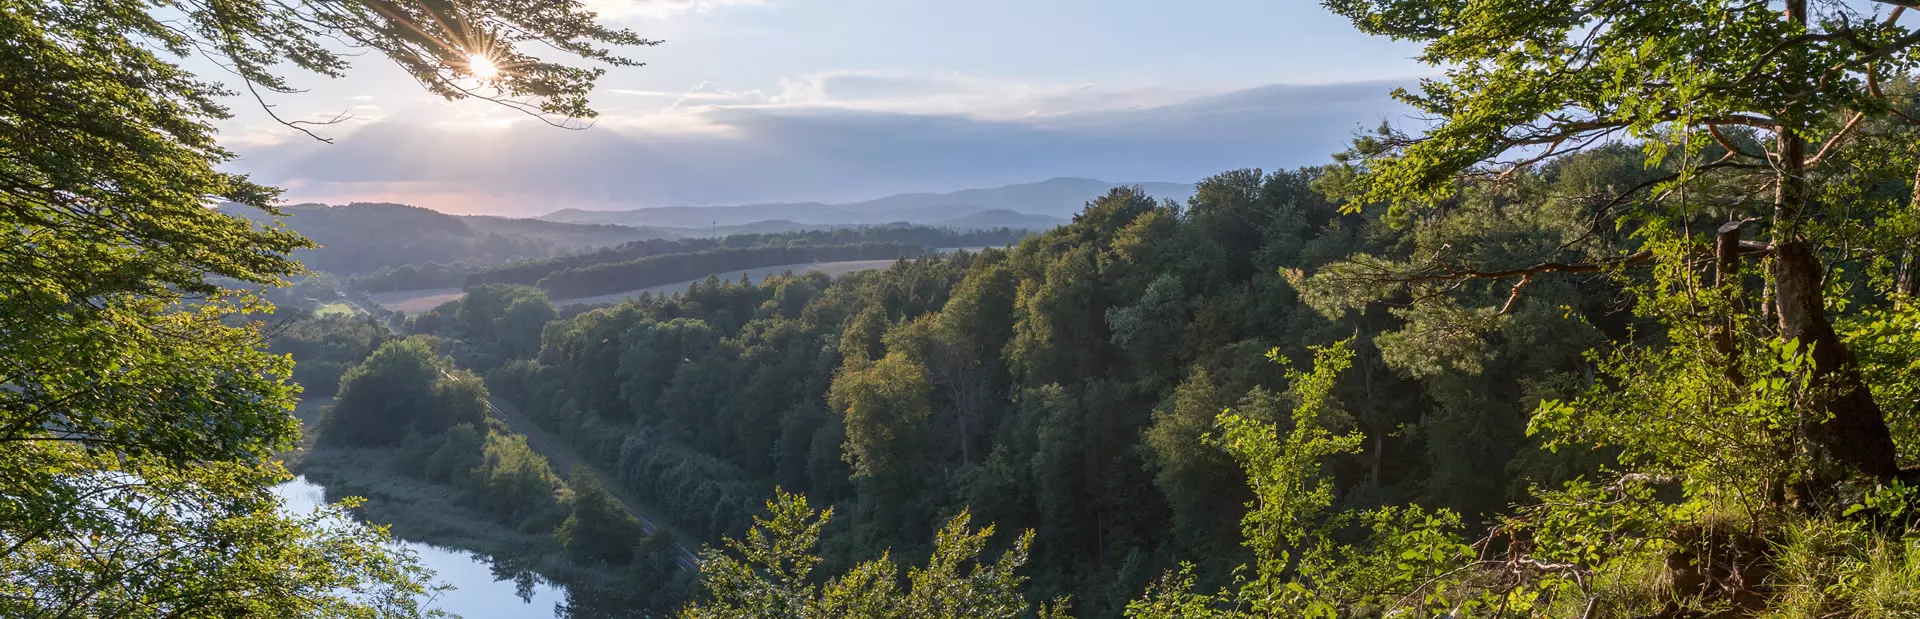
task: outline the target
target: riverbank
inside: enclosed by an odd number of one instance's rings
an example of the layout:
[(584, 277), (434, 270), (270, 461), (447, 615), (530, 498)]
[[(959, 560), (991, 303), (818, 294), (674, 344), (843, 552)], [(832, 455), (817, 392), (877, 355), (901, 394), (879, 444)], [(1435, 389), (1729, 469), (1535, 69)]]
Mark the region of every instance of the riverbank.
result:
[[(596, 599), (608, 598), (610, 593), (642, 586), (629, 566), (586, 566), (571, 560), (550, 527), (524, 521), (521, 528), (504, 522), (477, 505), (481, 502), (468, 489), (431, 481), (407, 473), (418, 465), (418, 456), (401, 447), (379, 448), (341, 447), (318, 444), (316, 427), (332, 399), (303, 401), (295, 410), (306, 431), (296, 448), (280, 455), (287, 470), (324, 489), (325, 500), (331, 503), (352, 495), (366, 499), (354, 512), (361, 520), (387, 527), (396, 539), (473, 554), (491, 566), (497, 578), (504, 580), (533, 578), (565, 587), (571, 601), (576, 591)], [(490, 432), (509, 432), (503, 424), (492, 421)], [(577, 613), (573, 616), (596, 616), (604, 613)]]
[(465, 490), (451, 486), (422, 480), (394, 470), (402, 454), (400, 449), (338, 448), (322, 447), (306, 452), (297, 466), (289, 462), (289, 470), (325, 488), (328, 501), (352, 495), (367, 499), (356, 513), (365, 520), (387, 526), (397, 538), (488, 555), (510, 554), (542, 564), (556, 563), (548, 569), (564, 568), (565, 557), (549, 530), (531, 532), (514, 529), (473, 508)]

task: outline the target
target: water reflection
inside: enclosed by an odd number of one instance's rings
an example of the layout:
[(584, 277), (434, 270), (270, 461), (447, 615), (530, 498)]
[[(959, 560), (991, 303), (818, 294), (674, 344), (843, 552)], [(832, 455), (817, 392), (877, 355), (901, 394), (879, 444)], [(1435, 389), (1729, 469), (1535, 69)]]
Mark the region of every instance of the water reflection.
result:
[[(434, 607), (467, 619), (544, 619), (561, 615), (568, 602), (564, 589), (546, 582), (530, 569), (469, 553), (415, 542), (402, 542), (404, 546), (416, 553), (423, 565), (434, 571), (436, 582), (456, 587), (433, 602)], [(326, 502), (324, 488), (301, 477), (275, 488), (290, 510), (305, 512)]]

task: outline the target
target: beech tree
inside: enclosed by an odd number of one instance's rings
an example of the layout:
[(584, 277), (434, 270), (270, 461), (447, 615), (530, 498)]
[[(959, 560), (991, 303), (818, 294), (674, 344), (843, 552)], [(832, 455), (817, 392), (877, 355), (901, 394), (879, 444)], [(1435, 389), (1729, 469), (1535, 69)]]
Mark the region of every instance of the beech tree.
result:
[(1517, 171), (1585, 150), (1625, 142), (1642, 146), (1650, 175), (1639, 183), (1602, 188), (1608, 194), (1566, 213), (1586, 224), (1528, 262), (1476, 260), (1471, 242), (1438, 246), (1410, 261), (1387, 261), (1361, 256), (1329, 269), (1320, 280), (1359, 293), (1346, 302), (1365, 302), (1407, 292), (1426, 299), (1468, 283), (1502, 281), (1513, 290), (1505, 314), (1534, 281), (1565, 274), (1710, 265), (1712, 273), (1701, 281), (1744, 317), (1710, 334), (1731, 369), (1737, 333), (1761, 333), (1783, 342), (1800, 342), (1812, 352), (1812, 380), (1829, 386), (1805, 403), (1805, 429), (1823, 457), (1874, 479), (1890, 480), (1900, 471), (1885, 417), (1835, 328), (1823, 287), (1829, 263), (1873, 253), (1848, 229), (1877, 214), (1852, 201), (1822, 199), (1822, 183), (1839, 177), (1864, 128), (1905, 116), (1884, 86), (1913, 67), (1920, 34), (1899, 21), (1908, 8), (1896, 2), (1852, 4), (1790, 0), (1782, 5), (1721, 1), (1625, 3), (1602, 0), (1548, 4), (1511, 1), (1469, 4), (1430, 0), (1331, 0), (1325, 4), (1367, 32), (1423, 43), (1422, 61), (1448, 70), (1396, 95), (1432, 118), (1432, 127), (1414, 136), (1391, 130), (1363, 139), (1346, 160), (1353, 205), (1389, 202), (1407, 225), (1419, 225), (1470, 198), (1462, 183), (1515, 179)]
[[(286, 476), (269, 457), (296, 439), (288, 359), (263, 352), (258, 327), (238, 317), (269, 308), (228, 284), (275, 285), (301, 268), (288, 254), (310, 244), (284, 228), (256, 226), (211, 208), (220, 200), (272, 212), (277, 191), (218, 168), (234, 155), (220, 146), (212, 122), (229, 116), (223, 97), (242, 94), (263, 98), (295, 92), (279, 71), (290, 67), (331, 77), (342, 75), (356, 49), (377, 51), (444, 98), (486, 98), (557, 122), (593, 117), (585, 96), (605, 66), (635, 65), (614, 48), (653, 43), (630, 32), (601, 26), (579, 2), (499, 2), (483, 0), (374, 0), (270, 2), (255, 0), (113, 1), (5, 0), (0, 7), (0, 201), (0, 372), (0, 530), (0, 615), (183, 616), (412, 614), (421, 573), (383, 548), (377, 530), (357, 533), (281, 514), (268, 489)], [(180, 64), (189, 55), (207, 57), (230, 73), (198, 76)], [(535, 58), (526, 44), (536, 41), (589, 63)], [(294, 129), (311, 130), (311, 122), (280, 118)]]

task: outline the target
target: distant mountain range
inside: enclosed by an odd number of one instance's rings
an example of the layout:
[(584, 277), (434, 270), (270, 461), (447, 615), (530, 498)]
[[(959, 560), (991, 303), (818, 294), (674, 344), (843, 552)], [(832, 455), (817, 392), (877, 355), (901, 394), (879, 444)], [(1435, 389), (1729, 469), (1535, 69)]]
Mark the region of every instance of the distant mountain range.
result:
[(548, 221), (579, 224), (606, 224), (684, 229), (687, 234), (737, 233), (805, 230), (822, 227), (902, 222), (959, 228), (1011, 228), (1046, 229), (1060, 225), (1082, 210), (1087, 202), (1119, 186), (1139, 185), (1151, 196), (1185, 202), (1194, 192), (1194, 185), (1181, 183), (1115, 183), (1085, 178), (1058, 178), (1041, 182), (945, 193), (900, 194), (862, 202), (829, 204), (815, 202), (696, 207), (683, 206), (601, 211), (563, 209), (537, 218)]
[(231, 203), (220, 210), (270, 226), (276, 220), (322, 245), (297, 254), (313, 270), (349, 275), (408, 264), (465, 262), (486, 265), (522, 259), (572, 255), (638, 240), (804, 232), (881, 224), (904, 223), (961, 230), (1046, 230), (1064, 224), (1090, 201), (1122, 185), (1139, 185), (1155, 197), (1186, 201), (1194, 191), (1193, 185), (1173, 183), (1112, 183), (1090, 179), (1060, 178), (1042, 182), (945, 193), (912, 193), (847, 204), (799, 203), (704, 207), (670, 207), (612, 211), (561, 210), (535, 219), (450, 215), (419, 207), (387, 203), (355, 203), (346, 205), (302, 204), (283, 206), (281, 217)]

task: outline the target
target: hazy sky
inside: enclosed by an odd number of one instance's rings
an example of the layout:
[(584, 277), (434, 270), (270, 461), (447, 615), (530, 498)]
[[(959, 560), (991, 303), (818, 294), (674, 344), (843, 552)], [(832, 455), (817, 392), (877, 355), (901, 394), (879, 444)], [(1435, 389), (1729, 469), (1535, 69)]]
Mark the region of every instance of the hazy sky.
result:
[(269, 123), (250, 100), (233, 102), (240, 116), (223, 128), (241, 160), (231, 167), (288, 188), (290, 200), (408, 202), (456, 212), (537, 214), (563, 207), (620, 208), (663, 205), (861, 199), (902, 191), (943, 191), (1078, 175), (1116, 181), (1190, 181), (1235, 167), (1289, 167), (1321, 162), (1356, 130), (1404, 113), (1386, 97), (1391, 88), (1432, 71), (1410, 59), (1415, 48), (1360, 34), (1344, 20), (1305, 0), (593, 0), (605, 17), (666, 44), (631, 52), (649, 66), (609, 72), (594, 96), (603, 118), (589, 131), (557, 130), (481, 102), (445, 103), (425, 93), (381, 57), (364, 56), (346, 80), (300, 79), (309, 92), (270, 99), (282, 116), (324, 118), (347, 112), (353, 120), (320, 130), (338, 143), (323, 145)]

